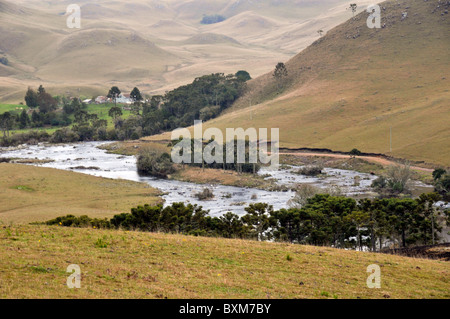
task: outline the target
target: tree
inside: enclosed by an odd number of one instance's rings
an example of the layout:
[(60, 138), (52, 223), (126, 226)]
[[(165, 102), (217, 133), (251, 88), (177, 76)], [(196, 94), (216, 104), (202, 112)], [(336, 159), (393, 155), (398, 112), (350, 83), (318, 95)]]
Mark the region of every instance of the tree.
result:
[(412, 172), (408, 163), (404, 165), (392, 165), (388, 168), (386, 176), (382, 176), (377, 179), (372, 183), (372, 187), (376, 188), (383, 196), (390, 197), (397, 195), (402, 193), (409, 192), (408, 187)]
[(450, 173), (447, 173), (442, 176), (436, 181), (435, 182), (435, 190), (444, 197), (445, 200), (449, 200), (450, 190)]
[(354, 224), (357, 230), (357, 247), (358, 245), (361, 251), (362, 249), (361, 232), (362, 228), (367, 227), (370, 220), (370, 214), (366, 212), (358, 211), (354, 211), (344, 217), (344, 220), (348, 221)]
[(432, 174), (434, 181), (436, 181), (440, 179), (446, 172), (446, 170), (441, 168), (437, 168), (439, 169), (435, 169)]
[(243, 70), (239, 70), (235, 75), (236, 78), (240, 81), (245, 82), (251, 80), (251, 76), (250, 75), (247, 71)]
[(31, 108), (36, 108), (38, 105), (38, 96), (36, 92), (34, 91), (29, 87), (26, 93), (25, 98), (26, 105)]
[(38, 99), (39, 111), (42, 113), (48, 113), (56, 109), (57, 107), (57, 101), (48, 93), (45, 92), (38, 94)]
[(136, 87), (131, 91), (130, 95), (131, 99), (133, 99), (134, 102), (139, 102), (143, 100), (142, 96), (139, 89)]
[(261, 241), (265, 239), (265, 235), (264, 234), (268, 229), (270, 225), (269, 220), (269, 215), (273, 214), (273, 207), (268, 205), (267, 203), (258, 203), (256, 204), (250, 204), (250, 206), (245, 208), (247, 214), (241, 218), (242, 220), (247, 227), (251, 227), (251, 231), (258, 240)]
[(45, 89), (41, 84), (38, 89), (38, 95), (41, 94), (45, 93), (46, 92)]
[(45, 89), (41, 84), (38, 89), (37, 96), (37, 104), (39, 107), (39, 111), (42, 113), (48, 113), (56, 109), (58, 104), (56, 100), (48, 93), (47, 93)]
[(355, 148), (356, 149), (353, 149), (350, 153), (350, 155), (355, 156), (361, 156), (362, 154), (362, 152)]
[(113, 107), (109, 110), (108, 115), (114, 119), (115, 119), (120, 116), (122, 116), (123, 112), (122, 114), (122, 109), (119, 107), (115, 106)]
[(27, 110), (23, 110), (20, 115), (19, 122), (19, 127), (22, 129), (26, 128), (30, 123), (30, 119), (26, 111)]
[(245, 235), (245, 231), (243, 225), (243, 223), (239, 216), (230, 212), (229, 212), (218, 218), (220, 222), (219, 224), (220, 234), (222, 237), (229, 238), (240, 238), (244, 236)]
[[(425, 218), (431, 222), (431, 230), (432, 244), (434, 245), (436, 242), (436, 230), (440, 231), (441, 229), (436, 223), (436, 215), (439, 215), (440, 213), (435, 207), (435, 203), (441, 200), (441, 196), (436, 193), (430, 193), (428, 194), (424, 194), (420, 195), (418, 201), (420, 209)], [(427, 239), (426, 232), (425, 234), (425, 242)]]
[(319, 34), (320, 38), (321, 37), (323, 33), (323, 30), (321, 29), (316, 32)]
[(3, 135), (4, 137), (9, 136), (9, 132), (13, 127), (15, 120), (11, 113), (10, 112), (6, 112), (0, 115), (0, 128), (3, 132)]
[(355, 3), (352, 4), (351, 3), (348, 9), (350, 9), (352, 11), (353, 17), (357, 10), (357, 4)]
[(288, 76), (288, 72), (286, 67), (284, 63), (280, 62), (276, 65), (276, 67), (273, 75), (277, 81), (278, 89), (280, 89), (283, 83), (285, 78)]
[(408, 183), (411, 177), (412, 173), (409, 163), (404, 165), (389, 166), (387, 173), (388, 177), (388, 183), (392, 191), (400, 193), (406, 191), (408, 187)]
[(33, 124), (33, 126), (41, 126), (41, 117), (39, 113), (34, 110), (31, 117), (31, 121)]
[(107, 97), (113, 99), (116, 107), (116, 102), (117, 98), (121, 93), (120, 89), (116, 86), (113, 86), (109, 91)]
[(74, 115), (75, 123), (80, 124), (86, 124), (89, 119), (89, 115), (87, 111), (83, 110), (78, 110)]
[(301, 208), (305, 205), (307, 204), (309, 198), (311, 198), (318, 194), (323, 193), (324, 192), (320, 189), (310, 184), (299, 184), (297, 187), (295, 196), (292, 199), (288, 201), (288, 205), (291, 207), (296, 208)]
[(141, 150), (137, 159), (137, 168), (139, 173), (142, 174), (147, 175), (164, 178), (171, 174), (175, 171), (170, 155), (166, 153), (162, 153), (151, 149)]

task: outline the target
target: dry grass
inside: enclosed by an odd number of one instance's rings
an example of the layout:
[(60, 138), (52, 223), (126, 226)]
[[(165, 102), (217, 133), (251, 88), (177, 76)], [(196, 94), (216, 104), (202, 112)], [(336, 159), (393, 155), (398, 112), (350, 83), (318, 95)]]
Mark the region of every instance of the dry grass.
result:
[(26, 223), (38, 221), (44, 221), (67, 214), (80, 215), (87, 215), (100, 218), (112, 216), (119, 213), (129, 212), (130, 208), (138, 205), (149, 204), (154, 204), (160, 201), (158, 197), (159, 191), (153, 189), (146, 184), (122, 180), (116, 180), (96, 177), (88, 175), (52, 169), (13, 164), (1, 163), (0, 168), (0, 221), (7, 223)]
[(202, 184), (217, 184), (240, 187), (253, 188), (269, 190), (280, 190), (284, 187), (279, 186), (272, 180), (264, 180), (264, 176), (255, 175), (248, 173), (244, 173), (240, 174), (235, 171), (231, 171), (218, 169), (203, 169), (199, 167), (193, 167), (185, 165), (183, 166), (180, 165), (175, 173), (170, 176), (171, 179), (187, 182)]
[[(448, 263), (444, 262), (316, 247), (237, 240), (191, 237), (163, 234), (40, 226), (0, 227), (0, 279), (0, 298), (254, 298), (450, 298), (449, 268)], [(71, 264), (79, 264), (82, 274), (81, 289), (68, 289), (65, 282), (69, 274), (64, 271)], [(366, 268), (372, 264), (378, 264), (381, 268), (381, 289), (367, 289), (366, 282), (368, 275)], [(101, 249), (96, 243), (99, 239), (107, 245)]]

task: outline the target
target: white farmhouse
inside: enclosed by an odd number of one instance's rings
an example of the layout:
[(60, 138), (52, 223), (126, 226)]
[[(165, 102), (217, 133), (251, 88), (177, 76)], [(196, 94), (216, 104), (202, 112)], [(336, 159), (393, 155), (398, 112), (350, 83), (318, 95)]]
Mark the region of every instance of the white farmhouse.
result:
[(122, 93), (117, 97), (116, 102), (118, 103), (127, 104), (131, 104), (133, 103), (133, 99), (130, 96), (130, 94), (122, 94)]

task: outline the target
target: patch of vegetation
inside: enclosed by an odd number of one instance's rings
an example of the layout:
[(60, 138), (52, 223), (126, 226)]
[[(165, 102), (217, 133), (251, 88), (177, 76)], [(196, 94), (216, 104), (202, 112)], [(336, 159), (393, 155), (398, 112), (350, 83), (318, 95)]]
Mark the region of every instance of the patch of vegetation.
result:
[(53, 225), (69, 227), (81, 227), (110, 228), (111, 226), (110, 222), (106, 219), (91, 218), (85, 215), (78, 217), (71, 215), (66, 215), (66, 216), (53, 219), (46, 222), (46, 225)]
[(98, 248), (106, 248), (108, 247), (108, 243), (105, 240), (105, 238), (98, 238), (96, 242), (95, 241), (95, 246)]
[(202, 201), (209, 200), (213, 198), (214, 198), (214, 194), (212, 190), (210, 188), (206, 188), (206, 187), (200, 192), (195, 194), (195, 197)]
[[(237, 171), (239, 173), (251, 173), (256, 174), (261, 168), (261, 163), (252, 163), (258, 160), (251, 160), (251, 150), (249, 141), (235, 140), (231, 142), (220, 144), (213, 140), (206, 143), (202, 141), (197, 141), (192, 138), (189, 145), (185, 145), (186, 141), (181, 138), (171, 142), (170, 146), (172, 146), (172, 153), (175, 153), (184, 158), (186, 152), (188, 161), (183, 159), (185, 165), (186, 164), (193, 167), (197, 167)], [(233, 148), (233, 162), (230, 162), (227, 157), (227, 148)], [(201, 163), (197, 163), (195, 153), (197, 152), (202, 153)], [(238, 146), (241, 142), (245, 149), (240, 155), (238, 151)], [(196, 150), (196, 143), (201, 144), (201, 150)], [(206, 156), (212, 157), (207, 162)], [(259, 151), (255, 145), (256, 154)], [(208, 147), (209, 153), (205, 152)], [(212, 159), (214, 161), (210, 163)]]
[(16, 189), (18, 190), (30, 192), (34, 191), (34, 189), (28, 186), (20, 185), (18, 186), (12, 187), (12, 189)]
[[(293, 243), (359, 249), (369, 247), (372, 251), (381, 250), (386, 243), (392, 242), (405, 247), (417, 244), (437, 243), (439, 233), (448, 221), (439, 217), (443, 213), (433, 206), (441, 197), (437, 194), (423, 194), (417, 199), (363, 199), (358, 202), (351, 198), (318, 194), (308, 200), (302, 208), (291, 208), (274, 211), (272, 206), (265, 203), (251, 204), (245, 208), (246, 215), (240, 217), (230, 212), (220, 217), (210, 217), (208, 211), (204, 211), (201, 206), (181, 203), (175, 203), (168, 207), (146, 205), (133, 208), (130, 213), (115, 215), (111, 220), (98, 223), (98, 228), (117, 228), (155, 232), (179, 233), (198, 236), (215, 236), (229, 238), (238, 238), (262, 240), (287, 241)], [(59, 219), (60, 226), (71, 225), (92, 225), (89, 219), (82, 224), (73, 222), (73, 216)], [(58, 219), (48, 222), (52, 224), (58, 224)], [(448, 212), (443, 212), (448, 216)]]
[[(204, 76), (197, 78), (190, 84), (177, 88), (162, 95), (154, 96), (150, 99), (144, 100), (138, 88), (134, 88), (130, 95), (134, 103), (125, 108), (115, 104), (121, 91), (118, 87), (112, 87), (107, 96), (114, 101), (113, 106), (104, 105), (96, 106), (90, 106), (84, 103), (78, 98), (70, 98), (50, 95), (42, 85), (35, 91), (29, 87), (25, 97), (27, 108), (22, 108), (21, 113), (14, 109), (0, 114), (0, 128), (3, 132), (3, 137), (0, 141), (0, 146), (6, 146), (17, 145), (22, 142), (33, 143), (33, 137), (28, 137), (26, 130), (41, 128), (55, 128), (54, 134), (37, 141), (47, 141), (55, 143), (63, 143), (79, 141), (136, 140), (142, 137), (157, 134), (178, 128), (191, 126), (196, 119), (207, 120), (217, 117), (221, 112), (230, 106), (244, 92), (249, 75), (245, 70), (234, 74), (226, 75), (219, 73)], [(11, 135), (11, 131), (19, 129), (20, 133)]]
[(0, 63), (6, 66), (9, 65), (9, 62), (7, 58), (5, 57), (0, 57)]
[(445, 170), (441, 168), (442, 169), (437, 169), (433, 172), (433, 176), (435, 188), (435, 191), (442, 195), (445, 201), (446, 200), (450, 200), (450, 173)]
[(322, 174), (323, 170), (323, 167), (321, 166), (307, 166), (300, 169), (296, 172), (294, 173), (307, 176), (312, 176), (314, 177), (319, 175)]
[(359, 150), (355, 148), (356, 149), (352, 149), (349, 154), (353, 156), (361, 156), (362, 154), (363, 153)]
[(163, 178), (167, 178), (171, 174), (175, 172), (175, 169), (170, 156), (168, 153), (163, 153), (153, 149), (145, 149), (140, 151), (137, 160), (137, 168), (139, 173), (145, 175), (158, 177)]
[(170, 131), (180, 127), (187, 127), (193, 125), (194, 120), (201, 119), (201, 115), (206, 118), (216, 117), (220, 112), (230, 107), (235, 100), (242, 94), (246, 86), (245, 81), (235, 75), (225, 75), (222, 73), (207, 75), (197, 78), (190, 84), (180, 87), (168, 92), (163, 96), (153, 96), (148, 103), (143, 104), (142, 128), (144, 136), (158, 134), (164, 131)]
[(203, 17), (200, 23), (203, 24), (215, 24), (226, 20), (226, 18), (224, 16), (216, 14), (212, 15), (207, 15), (203, 16)]
[(371, 186), (376, 189), (379, 194), (383, 197), (388, 197), (397, 196), (403, 193), (409, 194), (409, 182), (412, 175), (412, 171), (407, 163), (406, 165), (393, 165), (389, 166), (386, 172), (386, 176), (381, 176), (374, 181)]
[(30, 268), (33, 272), (38, 273), (49, 273), (50, 271), (49, 269), (42, 266), (31, 266)]

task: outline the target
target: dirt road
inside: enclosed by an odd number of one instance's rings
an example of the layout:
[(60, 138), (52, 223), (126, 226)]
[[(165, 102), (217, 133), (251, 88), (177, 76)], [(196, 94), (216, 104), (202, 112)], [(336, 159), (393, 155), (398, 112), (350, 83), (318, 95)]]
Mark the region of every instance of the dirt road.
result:
[[(346, 159), (349, 159), (353, 157), (352, 155), (338, 154), (314, 152), (282, 152), (278, 153), (281, 155), (304, 156), (308, 156), (315, 157), (313, 156), (326, 157)], [(394, 161), (389, 160), (385, 158), (374, 156), (358, 156), (358, 158), (371, 162), (379, 164), (386, 166), (398, 164)], [(435, 170), (416, 166), (411, 166), (411, 170), (412, 169), (420, 171), (433, 173), (432, 172)]]

